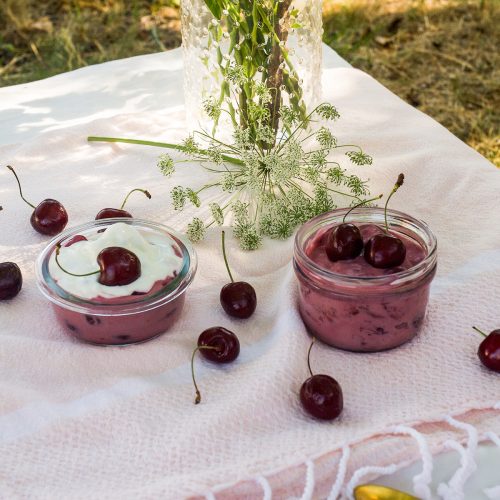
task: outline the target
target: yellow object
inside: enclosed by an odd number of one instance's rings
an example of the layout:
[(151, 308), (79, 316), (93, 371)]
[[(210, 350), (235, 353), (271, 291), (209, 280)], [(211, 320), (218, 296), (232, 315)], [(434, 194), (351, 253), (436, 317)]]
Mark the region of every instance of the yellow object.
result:
[(418, 498), (402, 491), (384, 486), (371, 484), (367, 484), (359, 486), (354, 489), (354, 496), (355, 500), (419, 500)]

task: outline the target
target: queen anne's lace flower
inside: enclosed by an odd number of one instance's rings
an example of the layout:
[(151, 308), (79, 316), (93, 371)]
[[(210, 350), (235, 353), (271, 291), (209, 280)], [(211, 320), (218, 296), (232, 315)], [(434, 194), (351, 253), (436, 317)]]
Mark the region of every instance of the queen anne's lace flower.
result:
[(158, 160), (157, 165), (162, 174), (168, 177), (170, 176), (174, 173), (175, 169), (174, 161), (169, 154), (164, 153), (159, 156)]

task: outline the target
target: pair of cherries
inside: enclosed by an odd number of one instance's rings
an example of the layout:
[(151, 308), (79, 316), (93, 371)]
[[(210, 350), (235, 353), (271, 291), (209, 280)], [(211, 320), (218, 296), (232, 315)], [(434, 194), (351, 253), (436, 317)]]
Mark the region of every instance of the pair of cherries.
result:
[[(195, 380), (194, 367), (194, 362), (195, 354), (199, 351), (203, 357), (212, 362), (219, 364), (225, 364), (233, 362), (238, 356), (240, 351), (240, 344), (237, 336), (229, 330), (223, 327), (212, 327), (202, 332), (198, 338), (197, 345), (193, 352), (191, 360), (191, 366), (192, 378), (196, 393), (195, 404), (201, 403), (201, 395)], [(221, 239), (223, 256), (226, 268), (231, 282), (224, 285), (220, 292), (220, 302), (223, 309), (229, 316), (241, 319), (248, 319), (254, 312), (257, 305), (257, 301), (255, 289), (249, 283), (241, 281), (234, 281), (227, 258), (225, 244), (225, 232), (222, 231)]]
[[(21, 197), (33, 210), (30, 220), (32, 227), (38, 232), (45, 235), (53, 236), (58, 234), (63, 231), (68, 222), (68, 214), (65, 208), (59, 201), (52, 199), (45, 199), (36, 206), (25, 199), (23, 195), (20, 181), (13, 167), (9, 165), (7, 168), (12, 171), (16, 179)], [(128, 217), (133, 217), (130, 213), (123, 209), (129, 197), (133, 192), (138, 191), (143, 192), (150, 200), (151, 196), (147, 190), (139, 189), (132, 189), (127, 195), (120, 208), (121, 209), (110, 208), (106, 208), (100, 211), (95, 218), (97, 220), (109, 218)]]
[(354, 224), (345, 222), (347, 215), (356, 208), (371, 201), (382, 198), (382, 196), (369, 200), (357, 205), (349, 210), (344, 217), (343, 223), (332, 228), (328, 234), (325, 245), (325, 250), (329, 259), (334, 262), (341, 260), (350, 260), (360, 256), (362, 252), (365, 260), (373, 267), (386, 269), (398, 266), (404, 262), (406, 255), (406, 249), (405, 245), (401, 239), (389, 233), (387, 218), (387, 209), (388, 203), (393, 194), (403, 185), (404, 179), (404, 175), (400, 174), (392, 191), (389, 196), (385, 205), (385, 232), (371, 237), (365, 244), (360, 231), (358, 227)]

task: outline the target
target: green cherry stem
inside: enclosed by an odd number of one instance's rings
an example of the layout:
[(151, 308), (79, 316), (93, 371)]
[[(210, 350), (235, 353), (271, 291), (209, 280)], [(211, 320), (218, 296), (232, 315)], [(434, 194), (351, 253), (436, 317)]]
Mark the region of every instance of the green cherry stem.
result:
[(217, 347), (207, 346), (197, 346), (194, 350), (192, 355), (191, 362), (191, 371), (193, 383), (195, 388), (195, 392), (196, 394), (194, 403), (198, 405), (201, 401), (201, 394), (199, 390), (195, 379), (194, 366), (194, 360), (195, 356), (198, 351), (203, 349), (212, 350), (218, 350), (218, 348)]
[(389, 234), (389, 229), (387, 217), (387, 209), (389, 201), (391, 198), (399, 188), (403, 185), (404, 181), (404, 174), (400, 173), (402, 174), (399, 174), (398, 178), (393, 188), (386, 201), (386, 203), (384, 209), (385, 229), (387, 234)]
[(7, 165), (7, 167), (10, 171), (11, 170), (15, 177), (18, 185), (20, 195), (23, 201), (28, 204), (28, 205), (34, 209), (36, 209), (36, 207), (31, 203), (25, 199), (23, 195), (20, 181), (13, 167), (9, 165)]
[(345, 221), (348, 215), (355, 209), (368, 203), (381, 199), (383, 196), (383, 194), (380, 195), (374, 198), (367, 200), (365, 200), (361, 202), (350, 208), (348, 212), (344, 215), (343, 220), (342, 222), (345, 223)]
[(100, 273), (100, 270), (94, 272), (83, 274), (78, 274), (72, 273), (66, 270), (61, 264), (59, 260), (59, 256), (61, 245), (58, 243), (56, 247), (55, 259), (56, 263), (61, 270), (67, 274), (77, 277), (82, 277), (94, 275)]
[(479, 333), (485, 337), (488, 337), (488, 335), (484, 332), (478, 328), (474, 326), (472, 328)]
[(315, 338), (313, 337), (309, 348), (308, 350), (307, 361), (309, 372), (312, 378), (314, 376), (311, 368), (310, 361), (310, 354), (313, 346), (315, 342)]
[(227, 258), (225, 246), (225, 231), (222, 231), (222, 238), (221, 236), (222, 242), (222, 247), (224, 260), (226, 267), (227, 270), (232, 283), (234, 283), (234, 280), (231, 272), (230, 269)]
[(141, 192), (149, 199), (151, 199), (151, 194), (146, 190), (137, 188), (132, 190), (131, 190), (126, 196), (120, 208), (120, 210), (122, 210), (127, 202), (131, 194), (136, 191)]

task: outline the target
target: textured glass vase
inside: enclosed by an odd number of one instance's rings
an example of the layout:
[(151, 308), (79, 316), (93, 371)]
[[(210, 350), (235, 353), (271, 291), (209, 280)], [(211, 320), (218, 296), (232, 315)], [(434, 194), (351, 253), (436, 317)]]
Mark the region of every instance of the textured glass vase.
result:
[[(182, 24), (184, 71), (184, 88), (188, 129), (195, 130), (201, 128), (208, 130), (213, 129), (214, 123), (204, 111), (204, 104), (211, 98), (239, 113), (236, 120), (223, 113), (217, 122), (218, 130), (236, 125), (244, 125), (247, 99), (229, 89), (227, 82), (235, 68), (244, 68), (246, 75), (267, 86), (273, 92), (273, 100), (298, 111), (303, 115), (319, 103), (321, 96), (322, 42), (322, 0), (182, 0)], [(271, 117), (276, 127), (278, 117)], [(244, 84), (240, 91), (244, 95)]]

